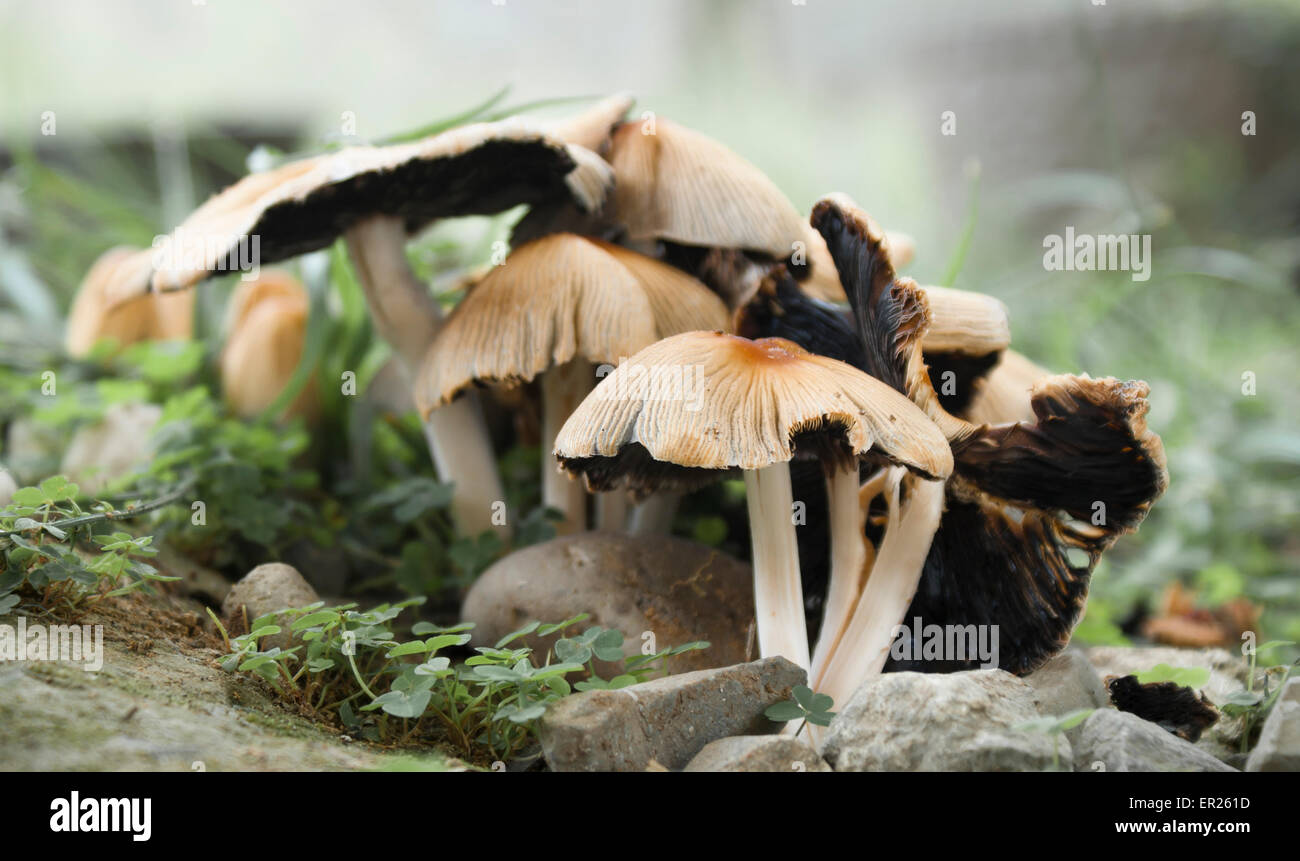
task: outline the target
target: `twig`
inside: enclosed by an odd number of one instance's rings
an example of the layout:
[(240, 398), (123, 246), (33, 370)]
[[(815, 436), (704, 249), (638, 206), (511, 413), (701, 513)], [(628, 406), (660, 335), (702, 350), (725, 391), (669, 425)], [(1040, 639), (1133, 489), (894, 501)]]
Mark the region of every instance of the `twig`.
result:
[[(55, 521), (49, 524), (65, 531), (75, 529), (93, 523), (131, 518), (172, 504), (191, 489), (193, 482), (189, 480), (162, 497), (137, 506), (89, 514)], [(7, 531), (0, 531), (0, 539), (33, 531), (40, 527), (30, 527), (32, 528)]]

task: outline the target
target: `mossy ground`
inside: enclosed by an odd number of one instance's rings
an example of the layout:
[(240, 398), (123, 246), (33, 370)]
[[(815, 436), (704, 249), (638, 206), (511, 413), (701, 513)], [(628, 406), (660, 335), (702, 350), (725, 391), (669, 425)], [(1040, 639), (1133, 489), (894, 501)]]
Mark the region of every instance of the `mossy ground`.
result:
[[(70, 663), (0, 663), (0, 769), (15, 771), (187, 770), (232, 771), (325, 770), (443, 770), (463, 768), (463, 764), (439, 750), (390, 750), (360, 741), (349, 741), (340, 731), (292, 710), (278, 700), (267, 685), (246, 675), (227, 674), (217, 664), (222, 645), (200, 604), (174, 595), (135, 595), (102, 601), (76, 619), (29, 619), (29, 624), (42, 621), (103, 625), (104, 666), (96, 673)], [(15, 624), (12, 616), (0, 622)]]

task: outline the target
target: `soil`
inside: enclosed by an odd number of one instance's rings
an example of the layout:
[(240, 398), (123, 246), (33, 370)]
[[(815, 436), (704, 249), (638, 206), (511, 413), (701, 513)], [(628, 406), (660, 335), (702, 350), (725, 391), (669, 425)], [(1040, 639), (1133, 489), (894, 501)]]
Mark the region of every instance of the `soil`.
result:
[[(0, 662), (0, 769), (12, 771), (105, 771), (462, 770), (466, 764), (438, 750), (393, 750), (350, 738), (285, 706), (266, 683), (247, 674), (226, 673), (218, 664), (223, 645), (202, 604), (191, 598), (171, 594), (149, 595), (139, 593), (100, 601), (74, 620), (29, 618), (27, 622), (103, 625), (103, 668), (94, 673), (70, 662)], [(16, 625), (16, 617), (5, 617), (0, 623)]]

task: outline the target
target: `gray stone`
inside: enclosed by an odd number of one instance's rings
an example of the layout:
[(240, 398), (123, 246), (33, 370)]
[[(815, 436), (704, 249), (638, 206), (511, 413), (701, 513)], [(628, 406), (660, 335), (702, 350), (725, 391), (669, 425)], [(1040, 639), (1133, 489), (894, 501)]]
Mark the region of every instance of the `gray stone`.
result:
[(1248, 758), (1246, 766), (1246, 771), (1300, 771), (1300, 676), (1288, 680), (1264, 723), (1257, 745)]
[[(592, 532), (563, 537), (525, 548), (498, 561), (483, 573), (469, 591), (462, 608), (461, 619), (475, 623), (473, 645), (488, 646), (532, 621), (558, 622), (584, 612), (591, 617), (578, 628), (594, 625), (620, 630), (625, 636), (624, 654), (637, 654), (651, 633), (657, 649), (703, 639), (711, 644), (708, 649), (686, 653), (667, 662), (672, 673), (738, 664), (757, 656), (746, 654), (747, 634), (754, 616), (751, 568), (705, 545), (666, 536), (636, 537), (613, 533)], [(523, 642), (534, 649), (540, 660), (558, 637), (526, 637)], [(620, 672), (618, 665), (597, 661), (596, 671), (607, 679)]]
[[(1040, 716), (1034, 705), (1034, 689), (1006, 671), (994, 669), (943, 674), (891, 673), (875, 677), (862, 684), (832, 721), (821, 753), (835, 771), (1036, 771), (1053, 768), (1053, 739), (1044, 734), (1012, 728)], [(1068, 769), (1071, 758), (1069, 740), (1057, 738), (1059, 765)]]
[(4, 466), (0, 463), (0, 507), (7, 505), (10, 501), (14, 492), (18, 489), (17, 482)]
[(831, 772), (830, 768), (811, 746), (802, 739), (779, 735), (733, 736), (710, 742), (683, 769), (688, 772)]
[(1230, 772), (1235, 770), (1203, 750), (1166, 730), (1133, 714), (1105, 708), (1096, 712), (1085, 721), (1075, 747), (1075, 770), (1082, 771), (1153, 772)]
[(59, 471), (76, 482), (85, 494), (96, 494), (117, 479), (126, 476), (146, 464), (152, 452), (151, 435), (162, 413), (161, 406), (145, 403), (124, 403), (109, 407), (100, 421), (78, 430), (65, 451)]
[(690, 672), (654, 680), (614, 691), (590, 691), (568, 697), (550, 707), (540, 722), (540, 736), (546, 760), (554, 771), (644, 771), (655, 763), (672, 770), (682, 769), (707, 743), (727, 736), (775, 732), (781, 727), (762, 714), (769, 705), (790, 699), (794, 685), (806, 684), (806, 672), (780, 657), (722, 668)]
[(1057, 655), (1037, 670), (1022, 679), (1033, 689), (1036, 706), (1040, 714), (1058, 716), (1082, 709), (1101, 708), (1109, 705), (1109, 697), (1099, 675), (1085, 655), (1077, 650), (1069, 649)]
[[(320, 600), (316, 592), (291, 565), (280, 563), (268, 563), (258, 566), (233, 585), (222, 604), (222, 613), (228, 618), (233, 618), (244, 608), (250, 625), (257, 617), (276, 611), (309, 605)], [(264, 646), (278, 646), (283, 649), (289, 647), (290, 637), (287, 624), (281, 623), (282, 631), (265, 639)]]

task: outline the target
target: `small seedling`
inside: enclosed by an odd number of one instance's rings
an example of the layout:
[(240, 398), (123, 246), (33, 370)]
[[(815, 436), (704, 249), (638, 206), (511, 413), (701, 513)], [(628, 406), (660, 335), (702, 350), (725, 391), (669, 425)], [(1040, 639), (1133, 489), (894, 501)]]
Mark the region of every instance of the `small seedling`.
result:
[(832, 698), (828, 695), (813, 692), (808, 686), (796, 685), (792, 691), (792, 699), (770, 705), (763, 714), (770, 720), (781, 723), (797, 720), (803, 721), (795, 735), (800, 734), (807, 723), (827, 727), (836, 713), (830, 711), (834, 704)]
[(1059, 716), (1046, 716), (1027, 721), (1015, 725), (1011, 728), (1020, 731), (1046, 733), (1052, 738), (1053, 748), (1053, 758), (1050, 771), (1063, 771), (1060, 759), (1059, 743), (1061, 735), (1067, 731), (1079, 725), (1093, 713), (1096, 709), (1078, 709)]

